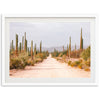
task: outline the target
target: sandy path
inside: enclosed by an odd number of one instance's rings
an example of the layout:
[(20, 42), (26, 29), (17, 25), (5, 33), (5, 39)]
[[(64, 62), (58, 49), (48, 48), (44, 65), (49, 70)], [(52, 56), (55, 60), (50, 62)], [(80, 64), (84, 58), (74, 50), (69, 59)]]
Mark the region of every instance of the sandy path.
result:
[(73, 68), (69, 66), (65, 63), (61, 63), (59, 62), (55, 59), (51, 57), (51, 55), (41, 63), (37, 64), (34, 66), (28, 66), (24, 69), (26, 70), (17, 70), (19, 71), (14, 70), (10, 71), (11, 76), (9, 77), (14, 77), (23, 78), (21, 77), (25, 78), (40, 77), (90, 77), (90, 72), (87, 72), (81, 69), (75, 68)]

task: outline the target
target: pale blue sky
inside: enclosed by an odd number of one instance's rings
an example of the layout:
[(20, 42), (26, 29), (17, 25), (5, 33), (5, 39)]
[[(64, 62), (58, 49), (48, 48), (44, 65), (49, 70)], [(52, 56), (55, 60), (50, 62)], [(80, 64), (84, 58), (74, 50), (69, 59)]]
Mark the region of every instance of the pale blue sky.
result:
[(69, 42), (69, 38), (71, 35), (71, 42), (73, 47), (75, 44), (75, 42), (78, 47), (80, 44), (80, 40), (81, 26), (82, 28), (83, 40), (84, 46), (89, 46), (90, 44), (90, 23), (88, 22), (72, 23), (74, 22), (66, 23), (62, 22), (64, 23), (33, 23), (11, 22), (10, 25), (10, 41), (14, 40), (14, 45), (15, 43), (15, 35), (17, 32), (19, 41), (20, 42), (22, 41), (22, 37), (26, 31), (26, 38), (28, 41), (28, 46), (32, 45), (31, 44), (31, 40), (33, 40), (34, 45), (36, 42), (38, 48), (39, 46), (39, 44), (42, 39), (42, 43), (43, 47), (57, 47), (65, 45), (66, 47)]

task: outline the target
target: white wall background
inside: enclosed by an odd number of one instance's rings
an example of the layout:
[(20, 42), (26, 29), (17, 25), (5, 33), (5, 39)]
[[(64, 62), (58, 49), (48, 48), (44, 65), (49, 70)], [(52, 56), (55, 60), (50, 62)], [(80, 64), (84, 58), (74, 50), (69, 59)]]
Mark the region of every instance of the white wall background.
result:
[[(25, 0), (27, 1), (23, 0), (0, 0), (0, 14), (37, 14), (74, 14), (98, 14), (100, 19), (100, 4), (99, 0)], [(96, 100), (100, 100), (100, 86), (96, 87), (1, 87), (0, 85), (0, 100)], [(100, 60), (100, 47), (99, 42), (100, 44), (100, 38), (99, 31), (98, 29), (98, 34), (96, 34), (96, 55), (96, 66), (100, 67), (99, 58)], [(99, 20), (98, 22), (100, 22)], [(0, 35), (1, 37), (1, 33)], [(1, 61), (0, 63), (1, 65)], [(1, 51), (1, 48), (0, 50)], [(0, 53), (1, 55), (1, 52)], [(99, 78), (100, 80), (100, 77)]]

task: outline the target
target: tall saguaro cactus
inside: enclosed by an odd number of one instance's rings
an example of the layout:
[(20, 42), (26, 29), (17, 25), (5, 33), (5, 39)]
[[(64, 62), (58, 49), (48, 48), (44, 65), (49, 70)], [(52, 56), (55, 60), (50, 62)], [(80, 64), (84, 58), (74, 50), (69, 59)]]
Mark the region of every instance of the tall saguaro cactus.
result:
[(29, 46), (27, 49), (27, 56), (29, 56)]
[(19, 50), (21, 53), (21, 43), (20, 41)]
[(27, 52), (27, 40), (25, 40), (25, 52)]
[(11, 50), (13, 51), (14, 50), (13, 43), (13, 39), (11, 45)]
[(71, 36), (69, 39), (69, 59), (71, 55)]
[(16, 33), (16, 48), (15, 51), (17, 57), (18, 55), (18, 35)]
[(33, 41), (31, 41), (31, 57), (33, 61)]
[(24, 51), (26, 51), (26, 33), (25, 31), (24, 38)]
[(22, 51), (24, 47), (24, 35), (22, 38)]
[(82, 39), (82, 51), (83, 49), (83, 37)]
[(42, 53), (42, 40), (40, 43), (40, 53)]
[(36, 45), (35, 43), (34, 50), (34, 60), (35, 62), (36, 52)]
[(81, 32), (80, 43), (80, 50), (83, 50), (83, 42), (82, 33), (82, 29), (81, 27)]

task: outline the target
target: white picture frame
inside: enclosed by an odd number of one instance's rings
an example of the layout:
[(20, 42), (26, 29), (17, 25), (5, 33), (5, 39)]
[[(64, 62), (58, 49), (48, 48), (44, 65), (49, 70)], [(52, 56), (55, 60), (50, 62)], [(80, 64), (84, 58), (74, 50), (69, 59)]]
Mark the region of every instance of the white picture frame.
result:
[[(60, 15), (55, 14), (51, 15), (43, 14), (45, 15), (28, 15), (30, 14), (24, 15), (19, 15), (11, 14), (13, 15), (9, 14), (8, 15), (4, 14), (6, 15), (2, 15), (2, 86), (97, 86), (98, 84), (98, 68), (95, 64), (95, 54), (96, 50), (95, 43), (96, 45), (95, 38), (95, 34), (97, 34), (98, 22), (97, 24), (98, 19), (97, 15), (70, 15), (62, 14), (64, 15), (60, 14), (62, 15), (58, 14)], [(54, 81), (53, 83), (51, 79), (50, 83), (48, 80), (48, 82), (46, 81), (47, 82), (42, 82), (39, 80), (35, 82), (28, 82), (27, 78), (25, 82), (20, 82), (20, 83), (14, 79), (11, 80), (16, 82), (10, 82), (8, 78), (8, 82), (7, 79), (7, 75), (5, 74), (10, 73), (6, 70), (7, 68), (8, 67), (4, 67), (10, 63), (7, 63), (5, 59), (8, 57), (9, 57), (7, 49), (5, 46), (7, 41), (6, 42), (7, 38), (9, 40), (8, 36), (10, 35), (8, 33), (4, 33), (6, 32), (5, 30), (6, 24), (5, 26), (6, 22), (6, 18), (21, 18), (24, 22), (24, 18), (40, 18), (40, 19), (44, 17), (47, 18), (53, 17), (54, 18), (73, 18), (71, 19), (77, 18), (81, 18), (85, 19), (87, 18), (89, 19), (90, 17), (90, 20), (87, 21), (90, 21), (92, 24), (91, 25), (93, 24), (92, 28), (95, 29), (91, 31), (94, 31), (90, 34), (92, 34), (91, 37), (91, 50), (92, 54), (91, 52), (92, 60), (94, 62), (91, 62), (95, 68), (93, 66), (92, 70), (92, 74), (90, 82), (89, 81), (87, 82), (79, 83), (81, 82), (77, 83), (78, 82), (73, 83), (73, 81), (71, 82), (65, 82), (55, 81), (55, 79), (53, 79)], [(91, 21), (92, 17), (94, 19), (92, 23), (92, 19)], [(79, 80), (78, 78), (77, 80)]]

